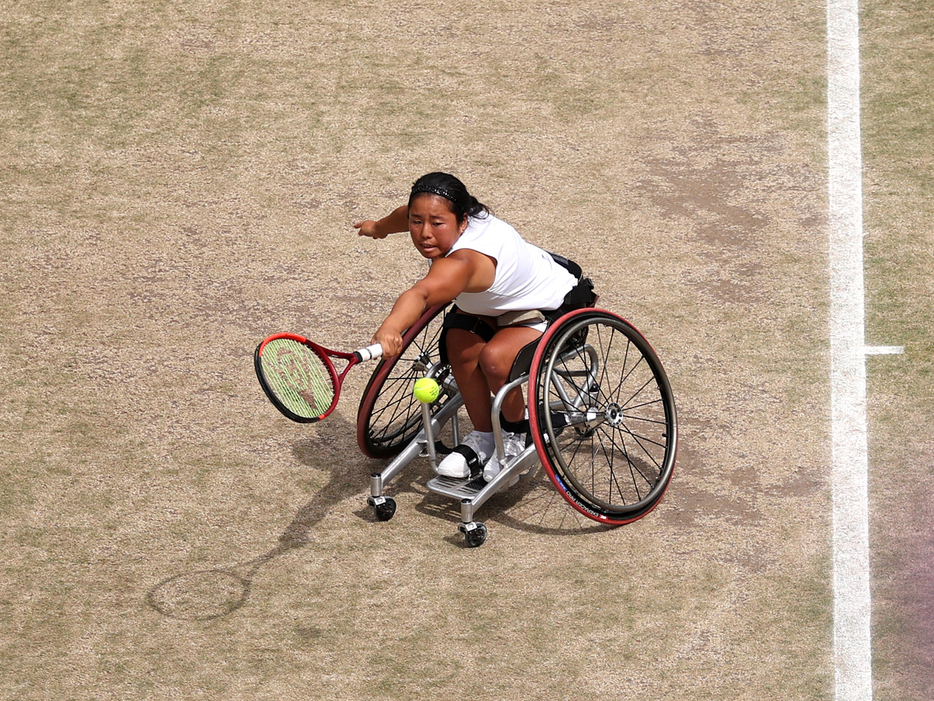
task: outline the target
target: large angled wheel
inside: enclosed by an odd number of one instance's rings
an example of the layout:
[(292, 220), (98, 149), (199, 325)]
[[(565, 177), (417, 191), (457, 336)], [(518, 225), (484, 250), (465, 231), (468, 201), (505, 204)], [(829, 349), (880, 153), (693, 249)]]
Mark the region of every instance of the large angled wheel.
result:
[[(395, 456), (409, 443), (422, 428), (421, 407), (411, 393), (415, 380), (440, 368), (439, 344), (445, 307), (441, 305), (427, 310), (403, 337), (404, 349), (400, 356), (381, 360), (370, 377), (362, 397), (357, 414), (357, 436), (358, 444), (363, 453), (374, 458), (386, 458)], [(431, 407), (434, 415), (452, 396), (445, 389)]]
[(670, 385), (662, 365), (649, 343), (629, 322), (610, 312), (588, 308), (566, 314), (546, 331), (533, 358), (529, 383), (529, 409), (531, 432), (541, 461), (560, 494), (577, 510), (596, 521), (612, 525), (626, 524), (644, 516), (658, 504), (670, 481), (676, 458), (677, 438), (676, 410)]

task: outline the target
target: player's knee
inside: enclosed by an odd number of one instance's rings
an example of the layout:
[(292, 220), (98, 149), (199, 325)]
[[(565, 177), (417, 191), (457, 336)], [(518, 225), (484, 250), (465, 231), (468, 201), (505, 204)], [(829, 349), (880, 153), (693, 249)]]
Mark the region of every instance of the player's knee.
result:
[(494, 344), (487, 344), (483, 349), (479, 357), (479, 364), (485, 376), (492, 381), (502, 384), (507, 377), (510, 369), (513, 358), (510, 358), (507, 350)]

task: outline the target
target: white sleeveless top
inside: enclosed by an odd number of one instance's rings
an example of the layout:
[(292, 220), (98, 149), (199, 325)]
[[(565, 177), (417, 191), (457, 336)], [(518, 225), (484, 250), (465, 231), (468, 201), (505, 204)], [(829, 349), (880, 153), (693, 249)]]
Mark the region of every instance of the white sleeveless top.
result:
[(574, 276), (556, 262), (549, 253), (525, 241), (513, 227), (492, 215), (468, 218), (468, 226), (446, 255), (461, 249), (473, 250), (491, 257), (496, 261), (495, 281), (486, 291), (475, 293), (462, 292), (454, 301), (463, 312), (479, 315), (498, 316), (506, 312), (526, 310), (555, 310), (562, 304), (565, 296), (576, 284)]

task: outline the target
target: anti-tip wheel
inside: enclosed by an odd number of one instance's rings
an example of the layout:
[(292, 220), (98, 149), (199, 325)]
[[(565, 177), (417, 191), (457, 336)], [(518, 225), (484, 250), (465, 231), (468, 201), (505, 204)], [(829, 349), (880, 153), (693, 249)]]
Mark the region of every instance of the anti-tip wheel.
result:
[(372, 496), (369, 500), (377, 520), (382, 522), (389, 521), (394, 515), (396, 511), (396, 503), (392, 497), (384, 497), (372, 498)]
[(465, 536), (467, 546), (473, 548), (481, 546), (486, 540), (488, 533), (486, 526), (481, 522), (472, 522), (465, 524), (460, 524), (459, 529)]

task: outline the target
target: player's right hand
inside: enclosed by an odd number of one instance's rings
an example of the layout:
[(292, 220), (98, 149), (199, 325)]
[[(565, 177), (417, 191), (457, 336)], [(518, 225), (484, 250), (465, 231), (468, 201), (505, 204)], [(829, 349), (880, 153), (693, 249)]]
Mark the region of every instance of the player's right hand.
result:
[(400, 355), (403, 349), (403, 340), (401, 334), (393, 331), (384, 329), (381, 327), (371, 339), (371, 343), (379, 343), (382, 347), (384, 358), (391, 358)]

